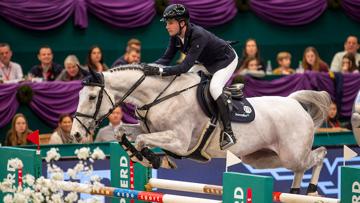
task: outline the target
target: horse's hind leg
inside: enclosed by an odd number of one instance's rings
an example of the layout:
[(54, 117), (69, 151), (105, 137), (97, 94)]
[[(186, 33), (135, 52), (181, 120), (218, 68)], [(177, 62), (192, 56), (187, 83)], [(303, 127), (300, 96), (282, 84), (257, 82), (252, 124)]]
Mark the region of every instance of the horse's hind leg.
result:
[(295, 194), (300, 194), (300, 189), (301, 183), (304, 173), (304, 171), (296, 171), (298, 172), (294, 172), (294, 177), (290, 191), (290, 193)]
[(325, 157), (327, 152), (326, 148), (322, 147), (319, 147), (311, 152), (310, 157), (312, 159), (311, 161), (313, 166), (312, 175), (309, 185), (307, 189), (307, 194), (310, 195), (317, 195), (317, 184), (319, 179), (320, 173), (321, 170), (323, 165), (323, 161)]

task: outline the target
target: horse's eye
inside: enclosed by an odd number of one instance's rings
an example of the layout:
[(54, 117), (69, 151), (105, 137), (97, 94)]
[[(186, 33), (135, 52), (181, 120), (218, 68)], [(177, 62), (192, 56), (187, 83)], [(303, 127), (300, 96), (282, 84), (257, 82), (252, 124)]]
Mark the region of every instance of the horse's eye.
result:
[(92, 95), (90, 95), (89, 98), (89, 100), (95, 100), (96, 98), (96, 96)]

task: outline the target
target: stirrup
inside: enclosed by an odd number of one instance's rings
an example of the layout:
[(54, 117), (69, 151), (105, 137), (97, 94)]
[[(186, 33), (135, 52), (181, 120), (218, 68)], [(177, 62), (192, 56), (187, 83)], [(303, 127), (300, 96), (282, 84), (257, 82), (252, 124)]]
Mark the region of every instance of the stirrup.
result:
[(222, 131), (220, 142), (220, 149), (223, 150), (224, 150), (230, 147), (236, 143), (236, 138), (232, 135), (224, 131), (223, 133)]

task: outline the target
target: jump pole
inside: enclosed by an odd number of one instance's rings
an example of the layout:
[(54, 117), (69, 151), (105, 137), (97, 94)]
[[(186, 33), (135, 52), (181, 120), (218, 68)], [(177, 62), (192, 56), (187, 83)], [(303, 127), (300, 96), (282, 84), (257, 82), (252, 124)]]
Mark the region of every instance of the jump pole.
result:
[[(198, 183), (189, 182), (181, 181), (177, 181), (164, 179), (150, 178), (147, 185), (145, 187), (147, 191), (151, 191), (152, 188), (166, 189), (169, 190), (189, 192), (196, 193), (207, 194), (211, 195), (222, 196), (223, 192), (223, 187), (218, 185), (214, 185)], [(319, 197), (315, 196), (310, 196), (293, 194), (277, 192), (273, 192), (273, 201), (287, 203), (287, 202), (296, 203), (301, 203), (314, 202), (319, 201), (329, 203), (339, 203), (340, 200), (332, 198)]]
[(185, 196), (174, 195), (166, 194), (155, 192), (148, 192), (121, 188), (109, 187), (95, 187), (92, 185), (74, 182), (66, 181), (59, 181), (47, 179), (43, 179), (44, 182), (51, 185), (55, 184), (58, 188), (65, 191), (69, 191), (81, 193), (85, 193), (95, 195), (100, 195), (104, 196), (122, 198), (138, 200), (147, 202), (164, 203), (220, 203), (223, 201), (218, 200), (214, 200), (202, 198), (197, 198)]

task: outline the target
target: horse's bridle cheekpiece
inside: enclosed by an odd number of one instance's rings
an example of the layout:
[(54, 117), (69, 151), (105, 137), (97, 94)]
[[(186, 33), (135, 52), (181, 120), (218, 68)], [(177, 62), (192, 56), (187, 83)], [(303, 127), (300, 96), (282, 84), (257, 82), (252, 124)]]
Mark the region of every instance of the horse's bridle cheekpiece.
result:
[[(97, 129), (104, 119), (108, 117), (113, 111), (116, 107), (121, 106), (124, 102), (124, 100), (145, 80), (145, 75), (142, 75), (137, 81), (124, 95), (119, 101), (115, 103), (111, 98), (105, 88), (104, 75), (101, 73), (96, 73), (90, 68), (89, 68), (91, 76), (82, 81), (83, 86), (87, 86), (100, 87), (100, 89), (97, 102), (95, 111), (93, 115), (84, 114), (80, 112), (76, 112), (74, 116), (74, 119), (76, 119), (86, 131), (88, 135), (89, 135), (93, 134), (91, 132), (92, 128), (90, 126), (86, 126), (79, 118), (80, 117), (89, 118), (94, 120), (95, 124), (94, 128), (92, 129)], [(106, 94), (110, 101), (112, 106), (107, 113), (97, 119), (98, 115), (102, 101), (104, 93)], [(80, 142), (81, 136), (81, 135), (77, 133), (75, 137), (79, 143)]]

